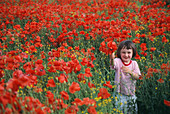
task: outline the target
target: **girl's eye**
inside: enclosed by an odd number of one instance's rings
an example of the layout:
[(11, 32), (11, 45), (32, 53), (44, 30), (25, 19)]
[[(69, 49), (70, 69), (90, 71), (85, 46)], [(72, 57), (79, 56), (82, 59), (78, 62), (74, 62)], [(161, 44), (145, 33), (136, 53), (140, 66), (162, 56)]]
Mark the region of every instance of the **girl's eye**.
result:
[(131, 52), (128, 52), (129, 55)]

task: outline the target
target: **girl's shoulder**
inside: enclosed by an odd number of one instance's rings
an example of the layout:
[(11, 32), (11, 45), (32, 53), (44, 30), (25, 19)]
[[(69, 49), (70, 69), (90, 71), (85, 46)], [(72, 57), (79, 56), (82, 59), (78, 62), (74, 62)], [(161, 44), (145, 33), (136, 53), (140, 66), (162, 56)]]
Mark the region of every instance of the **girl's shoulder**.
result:
[(119, 58), (115, 58), (114, 61), (121, 62), (121, 59)]
[(138, 65), (137, 61), (136, 60), (132, 60), (132, 64), (134, 65)]

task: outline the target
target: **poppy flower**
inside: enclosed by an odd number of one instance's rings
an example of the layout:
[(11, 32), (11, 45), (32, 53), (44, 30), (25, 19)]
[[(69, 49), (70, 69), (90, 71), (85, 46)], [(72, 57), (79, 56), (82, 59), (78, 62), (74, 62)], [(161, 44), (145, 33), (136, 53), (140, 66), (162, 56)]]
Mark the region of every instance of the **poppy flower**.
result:
[(109, 91), (105, 88), (100, 88), (99, 91), (101, 92), (98, 93), (98, 97), (101, 97), (101, 99), (106, 99), (111, 96), (111, 94), (107, 92)]
[(80, 110), (79, 109), (77, 106), (73, 105), (69, 107), (65, 110), (65, 114), (78, 114), (76, 113)]
[(157, 80), (157, 82), (162, 83), (164, 83), (164, 80), (161, 78)]
[(72, 82), (72, 84), (69, 88), (70, 93), (74, 94), (76, 91), (80, 91), (80, 87), (78, 83), (74, 82)]
[(89, 106), (88, 109), (87, 109), (89, 114), (97, 114), (97, 112), (94, 106)]
[(31, 45), (29, 48), (30, 52), (32, 53), (37, 51), (37, 50), (34, 45)]
[(135, 59), (139, 59), (140, 60), (141, 59), (138, 53), (136, 53)]
[(1, 79), (4, 75), (4, 71), (0, 69), (0, 77)]
[(58, 79), (60, 83), (68, 82), (67, 78), (68, 80), (68, 77), (64, 74), (60, 74), (60, 76), (55, 78), (59, 78)]
[(38, 93), (43, 91), (42, 88), (39, 88), (36, 86), (35, 85), (33, 90)]
[(62, 99), (55, 99), (56, 102), (54, 102), (53, 108), (55, 111), (56, 107), (58, 110), (65, 108), (67, 108), (68, 105), (64, 103)]
[(96, 86), (92, 83), (88, 82), (89, 89), (90, 88), (95, 88)]
[(49, 79), (51, 80), (48, 80), (47, 87), (56, 87), (56, 85), (53, 79)]
[(87, 98), (83, 98), (83, 101), (82, 101), (84, 105), (89, 106), (90, 105), (94, 105), (92, 106), (98, 107), (96, 105), (96, 101), (94, 99), (90, 99), (88, 96)]
[(35, 74), (38, 76), (42, 76), (46, 74), (46, 70), (45, 72), (44, 67), (39, 65), (39, 67), (38, 65), (35, 69)]
[(67, 92), (63, 91), (61, 91), (60, 94), (61, 94), (61, 98), (63, 98), (65, 100), (69, 100), (69, 96)]
[(165, 105), (170, 107), (170, 101), (168, 101), (164, 99), (164, 103)]
[(75, 98), (73, 102), (70, 102), (74, 105), (81, 106), (83, 105), (83, 101), (81, 99), (77, 98)]
[(86, 68), (85, 70), (85, 74), (83, 74), (87, 77), (92, 77), (92, 75), (90, 71), (90, 68)]
[(115, 42), (111, 41), (110, 40), (107, 44), (107, 47), (111, 50), (112, 50), (113, 53), (116, 49), (117, 51), (117, 46)]
[(45, 92), (47, 93), (46, 97), (48, 98), (48, 103), (50, 104), (54, 104), (52, 103), (56, 100), (54, 100), (54, 94), (50, 91)]
[(165, 36), (162, 38), (162, 42), (164, 43), (167, 43), (168, 41)]
[(74, 72), (76, 73), (80, 71), (81, 71), (81, 64), (80, 66), (79, 64), (75, 66)]
[(147, 50), (146, 43), (141, 43), (141, 45), (140, 46), (142, 51), (146, 51)]
[(111, 86), (110, 81), (106, 81), (106, 84), (103, 84), (103, 86), (106, 86), (112, 89), (112, 84)]
[(156, 48), (155, 47), (151, 47), (150, 51), (152, 52), (156, 50)]
[(77, 77), (79, 82), (84, 81), (84, 83), (86, 83), (86, 79), (84, 75), (85, 74), (80, 73), (80, 75), (79, 73)]
[(137, 38), (133, 40), (133, 43), (140, 43), (140, 39)]
[(84, 67), (88, 62), (89, 61), (85, 58), (83, 58), (81, 63)]
[(100, 44), (102, 47), (106, 47), (105, 41), (104, 41)]

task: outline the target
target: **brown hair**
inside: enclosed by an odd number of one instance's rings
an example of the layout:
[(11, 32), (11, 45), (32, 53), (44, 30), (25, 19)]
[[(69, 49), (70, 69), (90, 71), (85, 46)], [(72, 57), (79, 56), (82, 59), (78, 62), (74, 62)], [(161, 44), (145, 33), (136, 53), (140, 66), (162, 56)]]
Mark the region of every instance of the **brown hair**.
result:
[(118, 47), (117, 52), (117, 57), (120, 58), (121, 58), (120, 52), (122, 48), (131, 49), (133, 50), (133, 53), (132, 58), (136, 56), (136, 48), (134, 44), (131, 40), (125, 40), (121, 42)]

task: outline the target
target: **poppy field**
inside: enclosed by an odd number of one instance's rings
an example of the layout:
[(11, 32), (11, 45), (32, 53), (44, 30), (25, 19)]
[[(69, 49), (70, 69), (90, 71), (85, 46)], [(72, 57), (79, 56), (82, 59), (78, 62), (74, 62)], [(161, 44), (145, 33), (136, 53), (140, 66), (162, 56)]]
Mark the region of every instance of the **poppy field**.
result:
[(168, 0), (1, 0), (0, 5), (0, 94), (0, 113), (5, 114), (25, 114), (29, 113), (38, 114), (123, 114), (120, 110), (115, 108), (115, 103), (116, 98), (113, 97), (114, 89), (114, 71), (110, 69), (109, 56), (112, 52), (116, 52), (119, 43), (124, 40), (133, 40), (137, 49), (137, 56), (133, 59), (137, 61), (142, 74), (136, 85), (136, 92), (139, 114), (166, 114), (170, 112), (170, 62), (169, 57), (170, 21), (170, 5)]

